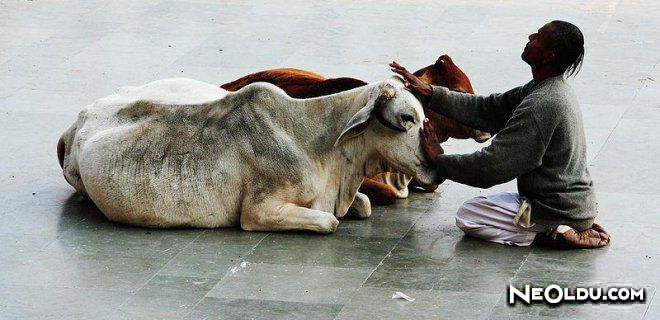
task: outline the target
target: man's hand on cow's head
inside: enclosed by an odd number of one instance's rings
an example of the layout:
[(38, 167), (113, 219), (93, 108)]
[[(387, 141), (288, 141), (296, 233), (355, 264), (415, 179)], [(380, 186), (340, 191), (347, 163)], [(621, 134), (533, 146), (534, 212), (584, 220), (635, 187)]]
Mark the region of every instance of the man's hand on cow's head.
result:
[(422, 128), (420, 128), (420, 132), (422, 140), (422, 144), (423, 150), (428, 160), (431, 165), (435, 166), (437, 165), (436, 160), (438, 155), (445, 154), (436, 135), (434, 129), (432, 125), (428, 119), (424, 119)]
[(389, 65), (392, 71), (400, 75), (404, 78), (404, 83), (407, 88), (419, 99), (423, 106), (426, 106), (431, 97), (432, 93), (432, 89), (430, 85), (423, 82), (417, 77), (411, 73), (404, 67), (400, 65), (396, 62), (392, 61)]

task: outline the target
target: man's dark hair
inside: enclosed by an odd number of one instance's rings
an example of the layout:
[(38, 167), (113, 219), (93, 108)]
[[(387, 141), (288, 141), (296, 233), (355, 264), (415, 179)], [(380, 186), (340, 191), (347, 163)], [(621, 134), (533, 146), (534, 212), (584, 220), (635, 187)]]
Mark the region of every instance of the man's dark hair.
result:
[(568, 22), (556, 20), (552, 22), (553, 30), (549, 37), (549, 45), (555, 56), (555, 61), (554, 66), (567, 77), (574, 76), (580, 71), (584, 56), (584, 39), (582, 33), (578, 27)]

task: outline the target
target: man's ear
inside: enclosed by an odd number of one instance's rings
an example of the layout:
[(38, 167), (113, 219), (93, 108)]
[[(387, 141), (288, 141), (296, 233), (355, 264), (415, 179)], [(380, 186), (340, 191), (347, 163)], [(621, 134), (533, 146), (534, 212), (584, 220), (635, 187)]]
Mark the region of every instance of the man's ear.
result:
[(555, 62), (556, 57), (554, 53), (555, 52), (550, 51), (545, 57), (543, 61), (543, 64), (551, 64)]
[(344, 128), (336, 141), (334, 145), (335, 147), (345, 141), (358, 136), (364, 133), (368, 125), (372, 118), (372, 113), (374, 109), (374, 106), (376, 99), (375, 97), (371, 97), (365, 106), (358, 111), (349, 121)]

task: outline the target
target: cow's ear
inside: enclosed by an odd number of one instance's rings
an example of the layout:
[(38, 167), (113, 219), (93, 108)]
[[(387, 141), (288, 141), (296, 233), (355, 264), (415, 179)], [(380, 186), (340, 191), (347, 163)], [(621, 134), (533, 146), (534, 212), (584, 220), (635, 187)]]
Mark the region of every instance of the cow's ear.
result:
[(344, 128), (336, 141), (334, 145), (335, 147), (347, 140), (351, 139), (360, 135), (364, 133), (372, 117), (372, 112), (374, 108), (374, 99), (370, 99), (368, 103), (355, 114), (349, 121)]
[[(396, 91), (392, 85), (387, 84), (377, 90), (373, 91), (365, 106), (358, 111), (349, 121), (336, 141), (334, 146), (337, 146), (345, 141), (363, 134), (368, 126), (371, 119), (375, 116), (378, 120), (382, 122), (382, 111), (388, 101), (394, 97)], [(398, 78), (402, 83), (403, 79)]]

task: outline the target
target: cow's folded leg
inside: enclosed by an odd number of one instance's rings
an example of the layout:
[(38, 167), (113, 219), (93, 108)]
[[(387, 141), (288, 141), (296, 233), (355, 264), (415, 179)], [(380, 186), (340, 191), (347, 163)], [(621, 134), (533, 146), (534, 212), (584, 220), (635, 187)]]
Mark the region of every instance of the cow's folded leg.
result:
[(360, 192), (368, 196), (371, 202), (377, 205), (383, 205), (392, 204), (398, 199), (396, 190), (393, 187), (386, 184), (369, 178), (365, 178), (362, 184), (359, 189)]
[(298, 230), (307, 230), (322, 233), (330, 233), (335, 232), (339, 222), (333, 214), (318, 210), (301, 207), (292, 203), (278, 204), (263, 204), (255, 207), (251, 210), (242, 213), (241, 218), (241, 229), (248, 231), (275, 231)]
[(358, 192), (355, 197), (349, 209), (349, 212), (359, 218), (363, 219), (368, 218), (371, 214), (371, 204), (369, 198), (365, 194)]

